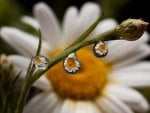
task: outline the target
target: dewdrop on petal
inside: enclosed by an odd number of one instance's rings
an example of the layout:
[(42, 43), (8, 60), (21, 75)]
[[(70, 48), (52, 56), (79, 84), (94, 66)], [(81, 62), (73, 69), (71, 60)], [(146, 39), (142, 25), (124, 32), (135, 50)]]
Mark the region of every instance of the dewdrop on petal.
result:
[(108, 51), (108, 49), (105, 43), (101, 41), (100, 41), (93, 46), (93, 51), (96, 57), (101, 58), (101, 57), (105, 57), (107, 55)]
[(128, 19), (124, 21), (117, 27), (116, 31), (117, 29), (117, 34), (119, 38), (120, 36), (120, 38), (125, 40), (132, 41), (139, 39), (143, 34), (148, 25), (148, 23), (143, 21), (144, 20), (138, 19)]
[(34, 66), (38, 69), (44, 69), (42, 70), (46, 69), (47, 65), (49, 61), (46, 57), (39, 55), (37, 57), (36, 55), (33, 59), (33, 62)]
[(70, 74), (74, 74), (78, 72), (80, 68), (80, 63), (75, 53), (70, 53), (72, 54), (69, 54), (67, 58), (66, 57), (63, 63), (63, 66), (65, 71)]

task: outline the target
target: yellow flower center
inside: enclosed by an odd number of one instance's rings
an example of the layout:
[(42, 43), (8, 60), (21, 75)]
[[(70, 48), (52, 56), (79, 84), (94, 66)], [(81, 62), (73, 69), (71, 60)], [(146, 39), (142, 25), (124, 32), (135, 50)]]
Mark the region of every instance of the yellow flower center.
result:
[[(50, 69), (48, 71), (46, 74), (47, 78), (51, 81), (53, 88), (56, 93), (63, 98), (82, 99), (92, 99), (99, 95), (103, 89), (107, 81), (107, 76), (110, 69), (110, 65), (105, 62), (104, 60), (97, 58), (94, 56), (92, 51), (88, 48), (84, 48), (80, 50), (76, 53), (80, 61), (81, 67), (80, 69), (77, 73), (73, 74), (69, 74), (64, 70), (63, 65), (63, 61), (62, 61), (58, 63)], [(70, 69), (71, 68), (75, 66), (75, 62), (71, 59), (70, 58), (67, 65)], [(56, 52), (55, 53), (56, 55)]]

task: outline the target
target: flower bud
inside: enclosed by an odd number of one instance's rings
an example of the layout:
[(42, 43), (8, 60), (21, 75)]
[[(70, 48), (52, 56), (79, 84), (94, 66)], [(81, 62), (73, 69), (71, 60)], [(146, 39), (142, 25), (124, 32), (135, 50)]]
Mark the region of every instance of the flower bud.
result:
[(0, 93), (1, 91), (6, 92), (4, 91), (8, 90), (10, 83), (14, 80), (15, 76), (15, 73), (13, 67), (11, 60), (10, 62), (6, 55), (2, 54), (0, 54)]
[(129, 41), (133, 41), (139, 39), (143, 34), (148, 25), (148, 23), (143, 21), (144, 20), (138, 19), (128, 19), (124, 21), (117, 27), (116, 31), (117, 29), (117, 34), (120, 38), (121, 36), (121, 39), (127, 40)]

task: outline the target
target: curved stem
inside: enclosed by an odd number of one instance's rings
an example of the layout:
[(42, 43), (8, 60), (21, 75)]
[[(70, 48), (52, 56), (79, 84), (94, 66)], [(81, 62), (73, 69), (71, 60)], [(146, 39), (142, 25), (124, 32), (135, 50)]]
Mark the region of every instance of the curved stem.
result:
[[(83, 34), (74, 42), (67, 48), (49, 62), (46, 69), (44, 70), (38, 70), (38, 71), (34, 73), (32, 73), (28, 74), (33, 76), (27, 76), (23, 85), (17, 106), (15, 113), (22, 113), (24, 104), (26, 99), (25, 96), (26, 98), (27, 91), (28, 91), (30, 86), (39, 78), (50, 68), (57, 63), (65, 58), (69, 54), (78, 50), (80, 50), (79, 49), (92, 44), (97, 43), (100, 41), (116, 40), (121, 38), (118, 37), (125, 37), (121, 39), (131, 40), (131, 41), (139, 38), (145, 29), (147, 25), (147, 24), (140, 21), (132, 22), (136, 20), (128, 20), (124, 22), (118, 26), (114, 29), (108, 31), (100, 34), (96, 36), (92, 39), (91, 40), (83, 41), (92, 31), (96, 26), (97, 25), (99, 20), (98, 20), (94, 23), (88, 28), (84, 34)], [(37, 56), (39, 54), (41, 46), (41, 42), (39, 42), (39, 47), (37, 52)], [(141, 26), (142, 26), (142, 30), (139, 27), (135, 32), (133, 28), (137, 27)], [(144, 24), (145, 27), (143, 27)], [(140, 36), (139, 34), (140, 31)], [(40, 37), (41, 39), (41, 36)]]
[(39, 55), (41, 50), (42, 40), (41, 35), (41, 31), (39, 29), (39, 41), (38, 48), (36, 54), (37, 55)]
[(26, 96), (29, 89), (31, 85), (28, 81), (27, 83), (28, 79), (26, 79), (22, 87), (21, 91), (17, 105), (15, 112), (16, 113), (22, 113), (24, 105), (26, 100)]
[(67, 57), (67, 55), (78, 50), (79, 50), (79, 49), (92, 44), (99, 42), (101, 39), (101, 41), (114, 40), (118, 39), (116, 35), (116, 29), (112, 29), (112, 30), (105, 32), (99, 35), (95, 36), (96, 37), (92, 39), (87, 41), (83, 41), (79, 43), (76, 43), (74, 46), (74, 44), (70, 47), (66, 49), (61, 53), (54, 58), (52, 59), (51, 60), (48, 64), (46, 69), (44, 70), (39, 70), (31, 76), (26, 78), (22, 88), (21, 91), (21, 92), (18, 103), (17, 102), (17, 107), (15, 113), (22, 113), (24, 105), (26, 98), (26, 96), (27, 92), (32, 84), (39, 78), (50, 68), (57, 63), (66, 57)]
[(31, 60), (27, 70), (26, 77), (21, 89), (20, 95), (18, 100), (17, 105), (15, 112), (16, 113), (22, 113), (26, 99), (26, 97), (27, 93), (30, 88), (31, 85), (33, 85), (29, 82), (27, 81), (29, 81), (31, 77), (34, 72), (35, 67), (34, 66), (32, 62), (32, 58)]
[(101, 19), (101, 17), (99, 17), (86, 31), (76, 40), (70, 45), (65, 49), (67, 49), (72, 46), (77, 44), (81, 42), (85, 39), (86, 39), (89, 34), (94, 30), (100, 21)]
[(116, 34), (116, 30), (115, 29), (111, 29), (113, 30), (108, 31), (96, 36), (95, 37), (94, 39), (86, 41), (83, 41), (75, 45), (70, 47), (71, 48), (66, 49), (61, 53), (54, 58), (52, 59), (51, 60), (48, 64), (46, 69), (44, 70), (40, 70), (35, 73), (29, 81), (31, 83), (35, 82), (36, 80), (42, 76), (42, 74), (44, 74), (47, 70), (60, 61), (66, 57), (67, 57), (67, 55), (78, 50), (79, 50), (79, 49), (92, 44), (99, 42), (101, 39), (101, 41), (116, 40), (120, 38), (117, 38)]

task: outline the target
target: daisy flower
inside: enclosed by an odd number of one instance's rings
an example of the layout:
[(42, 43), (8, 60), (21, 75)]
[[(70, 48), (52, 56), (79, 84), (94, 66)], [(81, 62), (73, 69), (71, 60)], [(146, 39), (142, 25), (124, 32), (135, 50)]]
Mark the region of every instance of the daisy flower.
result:
[[(150, 48), (147, 43), (149, 36), (146, 31), (141, 38), (134, 42), (119, 40), (106, 42), (109, 51), (107, 56), (103, 58), (97, 58), (93, 53), (91, 47), (85, 47), (81, 49), (76, 52), (81, 65), (80, 70), (74, 74), (70, 74), (65, 71), (63, 67), (63, 61), (59, 62), (50, 69), (40, 78), (35, 82), (34, 86), (40, 88), (44, 91), (37, 95), (30, 100), (25, 106), (24, 113), (124, 113), (143, 112), (147, 111), (149, 107), (148, 103), (142, 95), (133, 88), (150, 86), (150, 63), (145, 61), (139, 61), (150, 54)], [(41, 29), (42, 37), (43, 41), (42, 42), (41, 54), (49, 58), (50, 59), (54, 57), (78, 37), (100, 16), (101, 12), (100, 7), (96, 4), (91, 2), (87, 2), (81, 7), (80, 11), (74, 6), (68, 8), (64, 16), (63, 23), (61, 28), (56, 17), (53, 12), (51, 8), (44, 3), (39, 3), (34, 6), (34, 13), (35, 19), (30, 17), (23, 17), (22, 20), (36, 29)], [(38, 42), (38, 38), (30, 34), (20, 30), (12, 27), (2, 27), (0, 33), (3, 39), (7, 42), (19, 52), (24, 56), (14, 55), (8, 56), (13, 62), (16, 66), (16, 70), (24, 70), (24, 74), (25, 73), (31, 57), (35, 55)], [(96, 35), (103, 32), (115, 27), (117, 24), (115, 20), (110, 18), (104, 20), (100, 22), (96, 28), (90, 35), (88, 38), (91, 38)]]

